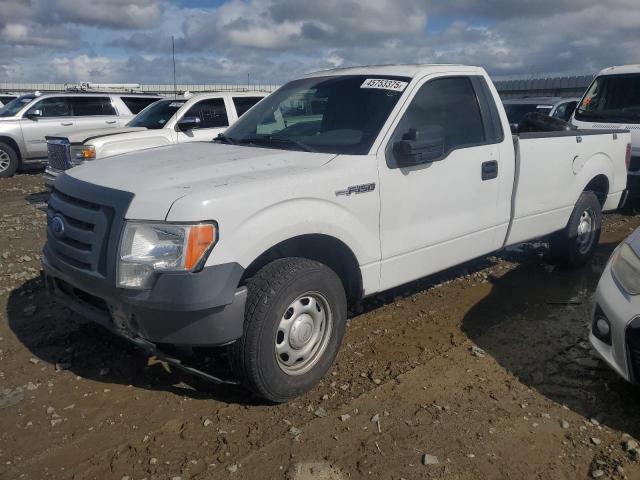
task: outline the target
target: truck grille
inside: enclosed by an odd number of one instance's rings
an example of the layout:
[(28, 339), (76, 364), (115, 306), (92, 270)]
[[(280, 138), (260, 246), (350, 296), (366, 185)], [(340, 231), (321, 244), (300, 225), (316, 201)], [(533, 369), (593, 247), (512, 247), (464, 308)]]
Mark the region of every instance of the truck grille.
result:
[(628, 357), (630, 373), (631, 373), (633, 382), (640, 384), (640, 318), (637, 318), (628, 325), (626, 332), (626, 338)]
[(70, 155), (70, 143), (65, 139), (52, 139), (47, 141), (48, 162), (51, 167), (60, 170), (66, 170), (71, 168)]
[(51, 194), (48, 202), (47, 221), (48, 225), (47, 234), (47, 241), (49, 246), (60, 260), (78, 269), (97, 273), (106, 277), (106, 254), (107, 240), (114, 214), (113, 208), (79, 199), (54, 189)]

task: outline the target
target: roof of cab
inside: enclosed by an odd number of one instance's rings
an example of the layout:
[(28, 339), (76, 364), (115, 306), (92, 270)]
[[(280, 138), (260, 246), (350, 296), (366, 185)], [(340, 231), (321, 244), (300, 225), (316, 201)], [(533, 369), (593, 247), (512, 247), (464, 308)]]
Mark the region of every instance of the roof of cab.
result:
[(448, 72), (456, 72), (474, 74), (485, 74), (484, 69), (480, 67), (451, 64), (390, 64), (388, 65), (381, 65), (359, 66), (330, 69), (311, 73), (304, 76), (304, 78), (339, 75), (379, 75), (409, 77), (411, 78), (428, 74)]
[(640, 73), (640, 64), (631, 65), (615, 66), (609, 67), (602, 70), (598, 73), (598, 76), (605, 75), (618, 75), (627, 74)]

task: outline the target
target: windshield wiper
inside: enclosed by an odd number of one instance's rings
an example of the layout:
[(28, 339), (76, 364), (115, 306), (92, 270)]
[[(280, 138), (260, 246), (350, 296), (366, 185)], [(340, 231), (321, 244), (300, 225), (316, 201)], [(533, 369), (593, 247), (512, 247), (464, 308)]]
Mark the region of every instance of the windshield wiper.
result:
[(268, 138), (271, 140), (276, 142), (288, 144), (297, 146), (304, 151), (309, 152), (315, 152), (317, 151), (302, 142), (287, 137), (273, 136)]
[(215, 142), (224, 143), (232, 145), (234, 145), (237, 143), (229, 137), (225, 136), (223, 133), (219, 133), (217, 137), (212, 140)]
[(317, 151), (304, 143), (287, 137), (275, 136), (251, 136), (246, 138), (237, 140), (238, 143), (260, 145), (260, 146), (275, 147), (275, 144), (283, 144), (296, 146), (301, 150), (307, 152), (315, 152)]

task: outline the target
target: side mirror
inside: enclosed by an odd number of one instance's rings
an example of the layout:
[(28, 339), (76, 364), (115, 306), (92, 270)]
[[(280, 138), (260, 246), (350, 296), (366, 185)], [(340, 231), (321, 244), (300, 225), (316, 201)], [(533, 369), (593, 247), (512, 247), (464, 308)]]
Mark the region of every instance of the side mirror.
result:
[(200, 117), (184, 117), (180, 119), (176, 126), (176, 131), (187, 131), (197, 127), (201, 122)]
[(402, 140), (398, 141), (393, 144), (393, 152), (399, 167), (406, 167), (429, 163), (436, 161), (441, 160), (444, 154), (445, 140), (445, 133), (442, 127), (435, 125), (429, 125), (417, 129), (413, 128), (403, 135)]
[(41, 109), (32, 109), (27, 112), (25, 116), (29, 119), (34, 120), (43, 116), (43, 113)]

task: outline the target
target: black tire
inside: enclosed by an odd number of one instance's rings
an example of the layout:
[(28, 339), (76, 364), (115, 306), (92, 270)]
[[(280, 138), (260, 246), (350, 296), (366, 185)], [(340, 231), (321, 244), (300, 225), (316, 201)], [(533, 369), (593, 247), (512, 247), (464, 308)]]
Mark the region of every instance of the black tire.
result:
[[(580, 196), (569, 219), (567, 226), (562, 230), (553, 234), (550, 240), (550, 255), (553, 262), (559, 265), (575, 268), (582, 266), (590, 259), (597, 247), (600, 235), (602, 222), (602, 214), (600, 202), (593, 192), (583, 192)], [(584, 234), (579, 236), (579, 228), (586, 214), (590, 217), (592, 224), (588, 239)]]
[[(13, 147), (5, 143), (0, 142), (0, 178), (7, 178), (12, 176), (16, 171), (19, 165), (20, 161), (18, 154)], [(6, 160), (7, 155), (9, 163), (7, 167), (3, 166), (3, 158)]]
[[(284, 258), (272, 262), (264, 267), (248, 281), (248, 295), (245, 313), (243, 337), (233, 344), (229, 356), (232, 370), (244, 386), (259, 396), (271, 402), (283, 402), (311, 390), (327, 372), (335, 359), (344, 335), (347, 312), (346, 294), (342, 282), (335, 272), (325, 265), (316, 261), (300, 258)], [(318, 347), (315, 356), (310, 355), (307, 372), (295, 374), (286, 373), (284, 369), (293, 367), (281, 366), (281, 362), (276, 353), (276, 342), (282, 343), (282, 330), (281, 323), (295, 302), (304, 301), (307, 295), (318, 295), (326, 306), (323, 315), (327, 320), (325, 324), (331, 329), (323, 335), (322, 348)]]

